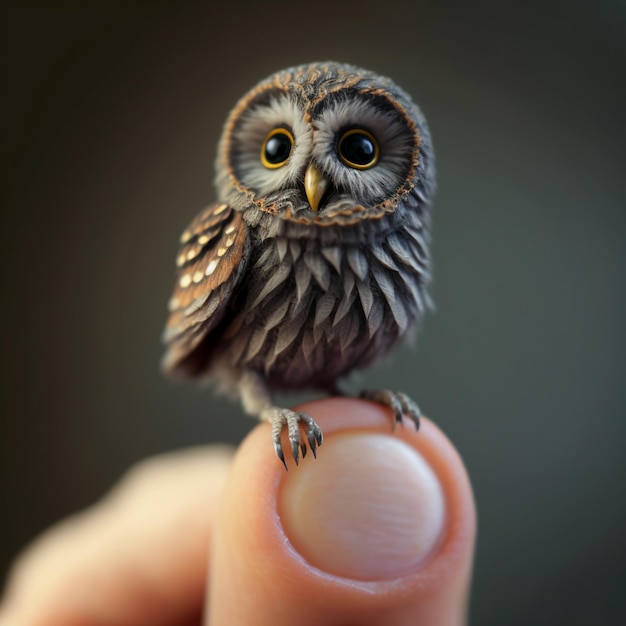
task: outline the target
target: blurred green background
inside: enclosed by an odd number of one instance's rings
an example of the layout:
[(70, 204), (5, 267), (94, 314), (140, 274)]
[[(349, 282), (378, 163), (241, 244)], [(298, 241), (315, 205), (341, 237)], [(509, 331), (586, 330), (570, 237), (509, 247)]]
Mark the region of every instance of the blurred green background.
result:
[(581, 2), (334, 2), (319, 0), (313, 3), (5, 2), (2, 9), (2, 103), (3, 403), (0, 434), (2, 472), (1, 575), (18, 549), (50, 523), (94, 501), (136, 460), (160, 451), (216, 440), (239, 441), (253, 425), (237, 405), (190, 385), (170, 383), (159, 375), (160, 335), (171, 287), (178, 234), (199, 209), (214, 199), (212, 181), (216, 142), (229, 108), (257, 81), (275, 70), (302, 62), (331, 59), (355, 63), (390, 76), (416, 98), (430, 120), (438, 159), (439, 189), (434, 211), (435, 299), (439, 310), (427, 319), (416, 351), (400, 350), (388, 364), (367, 372), (353, 387), (386, 385), (410, 391), (457, 445), (473, 479), (479, 512), (479, 533), (471, 622), (482, 625), (622, 624), (626, 615), (625, 464), (626, 406), (626, 221), (625, 126), (626, 8), (623, 2), (600, 0)]

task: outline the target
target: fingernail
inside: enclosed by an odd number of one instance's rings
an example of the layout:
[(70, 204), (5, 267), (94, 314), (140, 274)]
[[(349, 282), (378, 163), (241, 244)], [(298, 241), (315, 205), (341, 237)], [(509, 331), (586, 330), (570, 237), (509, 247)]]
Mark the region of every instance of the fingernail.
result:
[(285, 476), (280, 498), (280, 516), (286, 535), (296, 550), (312, 565), (323, 571), (339, 576), (359, 580), (377, 580), (394, 578), (417, 570), (433, 552), (442, 533), (445, 516), (444, 494), (440, 483), (430, 466), (415, 449), (400, 439), (391, 435), (352, 432), (336, 434), (326, 439), (317, 461), (305, 462), (296, 470)]

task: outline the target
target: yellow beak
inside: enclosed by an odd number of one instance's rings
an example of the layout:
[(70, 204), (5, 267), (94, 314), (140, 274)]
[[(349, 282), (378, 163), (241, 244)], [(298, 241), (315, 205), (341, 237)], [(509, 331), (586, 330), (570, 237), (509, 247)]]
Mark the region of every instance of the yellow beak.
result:
[(312, 164), (310, 164), (305, 173), (304, 183), (306, 195), (312, 210), (317, 211), (321, 199), (328, 186), (328, 182), (320, 171)]

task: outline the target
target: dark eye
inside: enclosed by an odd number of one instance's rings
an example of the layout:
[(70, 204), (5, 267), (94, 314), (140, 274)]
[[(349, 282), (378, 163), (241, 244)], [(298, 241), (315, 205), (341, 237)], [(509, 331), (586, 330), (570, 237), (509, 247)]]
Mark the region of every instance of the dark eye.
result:
[(375, 138), (367, 131), (360, 129), (353, 129), (345, 132), (339, 140), (337, 147), (338, 153), (341, 160), (347, 166), (358, 169), (367, 169), (375, 165), (379, 157), (379, 147)]
[(293, 135), (286, 128), (276, 128), (269, 133), (264, 142), (261, 151), (261, 160), (263, 165), (270, 169), (274, 169), (280, 167), (286, 163), (291, 153), (294, 143)]

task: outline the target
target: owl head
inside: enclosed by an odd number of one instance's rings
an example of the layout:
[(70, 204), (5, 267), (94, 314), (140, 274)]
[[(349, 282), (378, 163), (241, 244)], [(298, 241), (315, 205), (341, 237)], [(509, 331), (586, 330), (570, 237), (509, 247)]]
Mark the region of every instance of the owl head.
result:
[(376, 220), (395, 211), (406, 200), (422, 213), (427, 210), (434, 190), (434, 165), (430, 135), (423, 115), (407, 94), (388, 79), (354, 66), (329, 62), (300, 66), (276, 73), (260, 83), (240, 100), (226, 122), (218, 151), (216, 184), (220, 200), (245, 213), (250, 223), (271, 216), (274, 224), (284, 221), (325, 226), (334, 224), (345, 225), (365, 220)]

